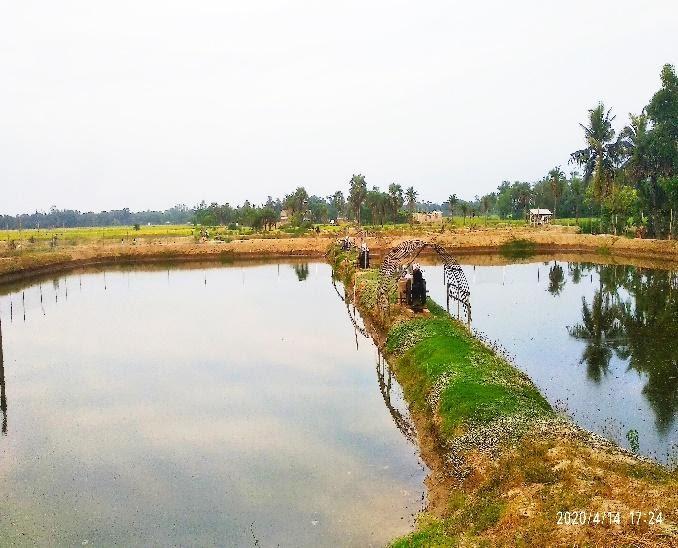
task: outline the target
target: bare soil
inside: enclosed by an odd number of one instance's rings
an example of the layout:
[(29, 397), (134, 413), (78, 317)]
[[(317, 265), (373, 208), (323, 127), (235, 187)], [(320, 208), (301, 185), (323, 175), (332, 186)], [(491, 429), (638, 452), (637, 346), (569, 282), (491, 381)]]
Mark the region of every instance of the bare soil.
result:
[[(6, 242), (0, 243), (0, 283), (82, 266), (140, 262), (190, 261), (304, 257), (309, 258), (322, 258), (337, 235), (321, 234), (312, 236), (292, 238), (250, 238), (225, 242), (216, 241), (196, 242), (193, 237), (179, 238), (140, 239), (138, 243), (101, 242), (72, 245), (65, 244), (49, 250), (24, 244), (16, 250), (9, 250)], [(415, 238), (437, 243), (447, 248), (464, 263), (464, 255), (497, 253), (506, 245), (516, 241), (525, 241), (533, 244), (535, 253), (586, 254), (591, 257), (605, 255), (605, 260), (628, 263), (643, 260), (644, 266), (650, 260), (657, 264), (678, 265), (678, 242), (666, 240), (632, 239), (608, 235), (585, 235), (576, 233), (573, 227), (552, 227), (541, 229), (523, 228), (495, 228), (451, 231), (421, 230), (396, 235), (387, 233), (368, 233), (366, 240), (374, 256), (383, 255), (392, 247), (405, 240)], [(493, 259), (497, 265), (510, 259), (495, 255)]]

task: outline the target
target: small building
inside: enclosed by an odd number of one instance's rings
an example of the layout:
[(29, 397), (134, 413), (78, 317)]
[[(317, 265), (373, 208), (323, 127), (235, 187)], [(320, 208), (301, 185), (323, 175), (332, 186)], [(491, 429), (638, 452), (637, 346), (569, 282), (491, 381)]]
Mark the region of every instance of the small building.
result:
[(443, 223), (443, 216), (442, 211), (433, 211), (431, 212), (419, 212), (414, 214), (413, 217), (414, 222), (423, 224), (428, 223)]
[(290, 221), (290, 216), (288, 210), (284, 209), (283, 209), (280, 214), (279, 224), (281, 225), (285, 225), (289, 223)]
[(550, 224), (553, 218), (553, 213), (548, 209), (530, 209), (529, 214), (529, 220), (530, 224), (534, 226), (545, 225)]

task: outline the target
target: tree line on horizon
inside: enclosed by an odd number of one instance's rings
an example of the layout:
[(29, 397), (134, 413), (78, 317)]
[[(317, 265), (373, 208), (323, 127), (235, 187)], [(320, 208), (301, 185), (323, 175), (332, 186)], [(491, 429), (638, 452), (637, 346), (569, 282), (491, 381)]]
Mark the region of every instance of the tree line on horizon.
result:
[(184, 224), (246, 226), (267, 230), (277, 224), (284, 210), (291, 225), (300, 226), (344, 218), (363, 224), (403, 223), (411, 221), (415, 212), (441, 210), (445, 215), (474, 216), (495, 216), (501, 219), (526, 219), (529, 208), (548, 208), (559, 218), (598, 217), (598, 231), (624, 233), (634, 227), (652, 237), (676, 236), (677, 228), (673, 217), (678, 205), (678, 78), (672, 65), (668, 64), (661, 69), (661, 87), (638, 115), (629, 114), (629, 124), (618, 133), (611, 126), (615, 118), (602, 102), (589, 111), (587, 123), (582, 124), (586, 147), (571, 153), (569, 162), (572, 168), (566, 176), (562, 166), (556, 166), (537, 182), (503, 181), (494, 192), (466, 201), (452, 194), (442, 203), (420, 201), (418, 193), (412, 185), (406, 189), (394, 182), (383, 192), (377, 185), (369, 188), (365, 176), (356, 173), (351, 177), (346, 194), (340, 189), (328, 196), (311, 195), (301, 186), (282, 198), (269, 197), (265, 203), (257, 205), (246, 201), (238, 206), (202, 202), (192, 208), (182, 204), (166, 210), (133, 212), (128, 209), (85, 213), (75, 210), (60, 210), (53, 206), (49, 211), (13, 216), (0, 214), (0, 228), (42, 228), (158, 224)]

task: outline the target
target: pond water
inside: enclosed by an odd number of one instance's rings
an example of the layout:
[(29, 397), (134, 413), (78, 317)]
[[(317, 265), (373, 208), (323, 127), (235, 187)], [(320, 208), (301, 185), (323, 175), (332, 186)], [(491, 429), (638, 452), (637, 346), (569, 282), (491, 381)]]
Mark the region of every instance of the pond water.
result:
[(343, 304), (330, 282), (330, 266), (321, 263), (206, 267), (151, 271), (135, 269), (73, 274), (0, 295), (2, 415), (0, 442), (0, 543), (164, 545), (172, 544), (250, 546), (379, 546), (410, 529), (424, 499), (425, 468), (414, 445), (401, 432), (404, 408), (397, 383), (384, 379), (374, 344), (356, 334)]
[[(502, 266), (462, 266), (471, 289), (472, 327), (505, 348), (515, 365), (528, 374), (552, 405), (568, 414), (580, 425), (641, 454), (672, 465), (678, 464), (678, 275), (677, 271), (552, 260)], [(423, 266), (430, 295), (445, 307), (442, 266)], [(456, 305), (451, 307), (456, 315)]]

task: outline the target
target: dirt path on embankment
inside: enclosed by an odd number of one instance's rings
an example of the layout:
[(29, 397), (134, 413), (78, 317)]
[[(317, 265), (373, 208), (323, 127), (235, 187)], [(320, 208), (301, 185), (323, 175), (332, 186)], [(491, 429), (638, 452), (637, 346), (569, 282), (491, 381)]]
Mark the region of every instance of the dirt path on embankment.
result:
[[(263, 238), (249, 237), (228, 242), (211, 241), (197, 242), (192, 238), (139, 239), (136, 244), (127, 240), (123, 242), (88, 243), (74, 245), (64, 244), (50, 250), (25, 244), (10, 252), (5, 241), (0, 244), (0, 283), (20, 280), (33, 276), (53, 273), (78, 267), (129, 263), (280, 258), (323, 258), (329, 246), (336, 238), (336, 233), (292, 238)], [(367, 241), (374, 256), (383, 255), (393, 246), (408, 239), (422, 239), (440, 244), (457, 256), (496, 253), (508, 244), (529, 242), (532, 252), (540, 254), (553, 253), (573, 255), (579, 253), (603, 255), (611, 260), (641, 259), (678, 264), (678, 242), (665, 240), (631, 239), (607, 235), (581, 235), (566, 227), (552, 227), (548, 229), (516, 228), (496, 228), (448, 231), (424, 230), (415, 227), (411, 230), (402, 230), (368, 232)]]

